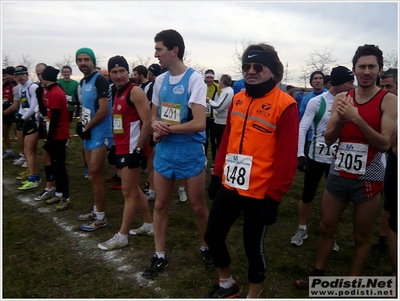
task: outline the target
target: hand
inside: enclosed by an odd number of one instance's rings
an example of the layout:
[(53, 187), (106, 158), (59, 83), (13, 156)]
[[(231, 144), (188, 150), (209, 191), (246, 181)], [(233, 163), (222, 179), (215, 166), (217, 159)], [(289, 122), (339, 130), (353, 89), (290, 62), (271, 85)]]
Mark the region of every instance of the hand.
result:
[(305, 172), (306, 168), (306, 160), (304, 156), (300, 156), (299, 158), (298, 156), (298, 162), (297, 169), (301, 172)]
[(141, 160), (142, 155), (143, 151), (141, 148), (139, 152), (139, 150), (135, 149), (132, 154), (129, 155), (128, 164), (129, 169), (137, 168), (140, 166)]
[(23, 123), (24, 123), (24, 119), (23, 121), (22, 116), (21, 114), (18, 114), (15, 119), (16, 125), (18, 130), (21, 131)]
[(273, 225), (276, 221), (277, 211), (278, 207), (280, 204), (280, 202), (276, 201), (267, 195), (263, 198), (265, 199), (261, 201), (262, 203), (259, 209), (257, 219), (259, 222), (265, 225)]
[(91, 139), (91, 135), (90, 130), (85, 130), (85, 126), (81, 123), (83, 122), (78, 122), (76, 125), (76, 133), (80, 136), (82, 140), (84, 139), (89, 140)]
[(208, 188), (208, 190), (209, 198), (213, 200), (215, 197), (217, 192), (222, 185), (222, 177), (218, 176), (212, 175), (211, 178)]
[(152, 127), (155, 133), (157, 133), (161, 136), (164, 136), (169, 134), (170, 132), (169, 125), (168, 123), (156, 120), (152, 123)]
[(353, 121), (359, 116), (358, 111), (358, 110), (354, 105), (353, 99), (352, 97), (347, 95), (345, 98), (339, 98), (338, 100), (338, 104), (337, 108), (338, 118), (342, 121), (349, 121), (347, 120)]
[(153, 135), (153, 140), (156, 145), (158, 143), (161, 142), (163, 136), (160, 135), (156, 132), (154, 132)]

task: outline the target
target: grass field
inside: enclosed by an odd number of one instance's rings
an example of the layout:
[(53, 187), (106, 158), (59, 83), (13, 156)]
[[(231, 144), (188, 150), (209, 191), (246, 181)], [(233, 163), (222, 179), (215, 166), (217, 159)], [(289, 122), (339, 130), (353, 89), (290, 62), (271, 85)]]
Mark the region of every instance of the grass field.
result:
[[(150, 259), (154, 252), (153, 237), (129, 236), (129, 245), (122, 249), (106, 252), (98, 249), (97, 244), (110, 238), (119, 230), (124, 202), (120, 190), (111, 190), (108, 183), (104, 182), (106, 190), (106, 212), (108, 226), (89, 233), (80, 230), (81, 222), (76, 219), (77, 215), (87, 211), (93, 203), (90, 181), (83, 176), (84, 168), (81, 150), (82, 141), (77, 137), (72, 137), (68, 146), (67, 167), (70, 179), (70, 193), (74, 207), (62, 212), (53, 212), (51, 206), (33, 200), (33, 196), (44, 188), (44, 184), (35, 190), (19, 191), (20, 181), (15, 179), (22, 168), (12, 164), (12, 160), (3, 160), (3, 202), (2, 206), (3, 228), (3, 298), (201, 298), (218, 279), (217, 273), (206, 270), (202, 262), (194, 218), (188, 202), (182, 203), (178, 201), (177, 187), (171, 204), (166, 253), (169, 260), (169, 266), (152, 280), (141, 277), (141, 273), (150, 265)], [(267, 264), (266, 280), (259, 298), (308, 298), (308, 292), (294, 288), (293, 281), (304, 276), (314, 267), (320, 210), (320, 203), (324, 181), (321, 182), (308, 225), (309, 237), (300, 248), (290, 246), (290, 239), (295, 233), (298, 223), (297, 219), (298, 201), (301, 196), (304, 174), (298, 172), (290, 190), (284, 197), (279, 209), (277, 222), (268, 229), (265, 244)], [(330, 276), (343, 276), (348, 274), (353, 246), (352, 229), (352, 207), (348, 206), (339, 224), (337, 241), (340, 251), (332, 254), (326, 274)], [(248, 287), (246, 258), (243, 250), (242, 235), (242, 220), (238, 219), (227, 238), (232, 259), (233, 277), (242, 287), (242, 297), (246, 297)], [(387, 276), (391, 274), (389, 258), (386, 254), (377, 258), (369, 258), (364, 271), (365, 276)], [(106, 162), (103, 174), (104, 178), (111, 177), (115, 171)], [(379, 216), (376, 216), (372, 243), (376, 242), (379, 226)], [(140, 227), (142, 220), (138, 214), (131, 227)], [(38, 150), (41, 155), (42, 144), (40, 140)], [(17, 143), (13, 140), (13, 149), (17, 150)], [(154, 202), (150, 202), (150, 209), (153, 209)], [(207, 199), (207, 203), (210, 209), (211, 201)], [(41, 174), (44, 179), (44, 168)]]

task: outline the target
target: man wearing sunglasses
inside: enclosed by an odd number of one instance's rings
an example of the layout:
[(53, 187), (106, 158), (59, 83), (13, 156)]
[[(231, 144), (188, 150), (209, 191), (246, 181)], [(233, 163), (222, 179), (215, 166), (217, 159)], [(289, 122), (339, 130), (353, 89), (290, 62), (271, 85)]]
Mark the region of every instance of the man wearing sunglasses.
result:
[(218, 272), (219, 282), (207, 293), (206, 298), (232, 298), (240, 295), (240, 288), (232, 278), (230, 257), (225, 240), (230, 228), (242, 213), (244, 217), (243, 236), (244, 246), (249, 264), (248, 271), (249, 289), (247, 298), (257, 298), (260, 292), (265, 279), (266, 263), (263, 246), (267, 227), (275, 223), (278, 207), (282, 197), (289, 189), (295, 175), (297, 163), (297, 148), (299, 128), (297, 101), (276, 86), (282, 80), (284, 68), (274, 48), (266, 44), (256, 44), (248, 46), (242, 57), (242, 68), (246, 90), (240, 92), (234, 96), (227, 116), (226, 127), (217, 156), (213, 173), (208, 189), (209, 196), (213, 201), (209, 217), (205, 239)]

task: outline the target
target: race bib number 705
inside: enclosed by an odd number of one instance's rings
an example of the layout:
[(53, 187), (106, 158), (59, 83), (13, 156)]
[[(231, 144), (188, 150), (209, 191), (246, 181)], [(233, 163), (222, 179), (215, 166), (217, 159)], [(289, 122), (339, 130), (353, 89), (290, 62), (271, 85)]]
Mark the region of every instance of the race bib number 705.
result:
[(225, 160), (224, 174), (225, 176), (225, 184), (233, 188), (238, 188), (244, 190), (248, 190), (249, 186), (251, 169), (252, 167), (252, 161), (253, 157), (245, 155), (237, 154), (227, 154)]
[(368, 151), (368, 145), (364, 144), (356, 143), (351, 143), (341, 142), (338, 147), (335, 163), (335, 169), (339, 171), (345, 171), (349, 173), (362, 175), (365, 174), (366, 168), (367, 159)]

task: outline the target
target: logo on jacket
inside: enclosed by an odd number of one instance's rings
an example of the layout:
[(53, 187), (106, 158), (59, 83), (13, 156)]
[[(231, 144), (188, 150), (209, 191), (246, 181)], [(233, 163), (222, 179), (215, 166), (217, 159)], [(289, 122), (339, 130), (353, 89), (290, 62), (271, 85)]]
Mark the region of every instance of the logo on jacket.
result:
[(185, 89), (183, 85), (177, 85), (177, 86), (173, 88), (173, 93), (176, 94), (183, 94), (185, 90)]
[(236, 106), (244, 104), (242, 103), (244, 102), (240, 99), (239, 98), (236, 102)]
[(264, 110), (268, 110), (273, 106), (271, 104), (267, 103), (263, 104), (262, 104), (261, 108)]

